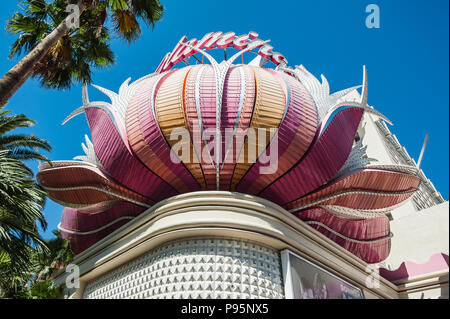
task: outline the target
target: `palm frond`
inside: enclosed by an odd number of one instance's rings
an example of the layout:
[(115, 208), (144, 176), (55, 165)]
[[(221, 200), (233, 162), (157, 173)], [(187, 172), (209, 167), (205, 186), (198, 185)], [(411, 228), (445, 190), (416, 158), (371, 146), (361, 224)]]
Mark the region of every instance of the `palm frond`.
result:
[(44, 0), (28, 0), (23, 2), (25, 8), (25, 12), (29, 15), (35, 18), (41, 19), (45, 19), (51, 10), (51, 4), (48, 3)]
[(19, 160), (39, 160), (47, 162), (50, 162), (50, 159), (44, 155), (41, 154), (35, 151), (24, 148), (14, 148), (8, 153), (8, 157)]
[(132, 0), (131, 3), (132, 3), (133, 11), (136, 16), (141, 19), (148, 25), (154, 26), (156, 22), (163, 18), (164, 6), (157, 0)]
[[(162, 18), (164, 8), (158, 0), (82, 0), (85, 8), (80, 17), (80, 27), (70, 31), (51, 47), (44, 57), (37, 63), (33, 65), (32, 76), (38, 79), (43, 87), (61, 89), (70, 88), (73, 84), (82, 82), (91, 83), (93, 69), (111, 66), (115, 61), (115, 57), (110, 47), (111, 43), (110, 33), (106, 25), (109, 17), (114, 27), (114, 31), (119, 38), (123, 38), (130, 43), (137, 40), (142, 32), (139, 20), (153, 27), (156, 22)], [(10, 57), (19, 56), (23, 53), (27, 53), (34, 49), (38, 43), (67, 18), (66, 6), (72, 3), (76, 4), (80, 0), (27, 0), (22, 2), (23, 11), (14, 14), (7, 22), (7, 30), (11, 33), (19, 35), (10, 48)]]
[(10, 132), (16, 128), (29, 126), (35, 123), (23, 115), (10, 115), (3, 110), (0, 114), (0, 290), (4, 291), (6, 282), (6, 286), (14, 296), (21, 284), (20, 279), (30, 272), (30, 254), (38, 247), (43, 250), (47, 250), (46, 243), (39, 234), (38, 226), (45, 230), (47, 223), (42, 212), (46, 198), (46, 192), (35, 182), (33, 171), (21, 160), (28, 159), (38, 159), (47, 160), (47, 158), (37, 152), (37, 148), (51, 150), (48, 142), (39, 138), (22, 134), (15, 134), (5, 135), (5, 133)]
[(43, 38), (51, 32), (52, 28), (46, 21), (32, 16), (27, 16), (20, 13), (16, 13), (8, 20), (6, 28), (8, 32), (15, 34), (19, 34), (18, 38), (13, 44), (10, 51), (10, 57), (17, 56), (21, 55), (23, 51), (27, 53), (33, 49)]
[(18, 114), (20, 115), (4, 116), (0, 117), (0, 135), (6, 134), (10, 131), (20, 127), (29, 127), (35, 124), (36, 122), (29, 119), (23, 114)]
[(51, 151), (51, 147), (48, 141), (42, 139), (38, 137), (22, 134), (17, 135), (8, 135), (0, 136), (0, 149), (7, 149), (11, 150), (19, 147), (34, 148), (38, 148), (43, 149), (47, 151)]
[(128, 42), (132, 42), (136, 40), (140, 37), (141, 33), (141, 29), (139, 24), (135, 16), (132, 11), (128, 10), (115, 10), (112, 15), (112, 19), (114, 26), (116, 32)]

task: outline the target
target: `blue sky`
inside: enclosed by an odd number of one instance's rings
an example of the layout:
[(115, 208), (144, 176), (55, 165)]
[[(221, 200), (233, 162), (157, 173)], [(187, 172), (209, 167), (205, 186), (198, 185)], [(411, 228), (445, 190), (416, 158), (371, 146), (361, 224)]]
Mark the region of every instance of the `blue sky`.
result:
[[(254, 30), (259, 33), (261, 39), (270, 39), (275, 50), (285, 55), (291, 66), (302, 64), (318, 77), (322, 73), (328, 78), (332, 92), (360, 84), (362, 79), (362, 66), (367, 65), (369, 82), (369, 103), (388, 117), (395, 124), (391, 129), (412, 157), (417, 160), (426, 133), (431, 134), (421, 168), (447, 201), (449, 190), (449, 39), (449, 4), (447, 0), (410, 1), (404, 0), (316, 0), (312, 1), (288, 0), (278, 2), (262, 0), (256, 1), (231, 0), (218, 2), (209, 0), (200, 1), (161, 0), (165, 7), (164, 17), (153, 30), (144, 28), (142, 37), (132, 46), (120, 40), (114, 40), (112, 47), (117, 56), (117, 64), (108, 69), (95, 71), (92, 82), (115, 91), (126, 78), (136, 79), (153, 72), (167, 52), (171, 50), (182, 35), (192, 38), (201, 38), (205, 33), (215, 31), (234, 31), (239, 35)], [(54, 150), (48, 155), (55, 160), (69, 159), (82, 154), (81, 143), (89, 131), (84, 117), (80, 116), (61, 127), (61, 122), (72, 110), (81, 105), (81, 86), (64, 91), (42, 89), (36, 80), (29, 79), (10, 101), (7, 108), (17, 113), (23, 113), (39, 123), (27, 131), (50, 141)], [(15, 38), (3, 29), (0, 33), (0, 71), (2, 75), (19, 60), (8, 58), (9, 48)], [(51, 229), (56, 229), (61, 217), (62, 207), (48, 199), (45, 209), (45, 213), (49, 226), (44, 236), (49, 239)], [(366, 5), (376, 3), (381, 10), (381, 29), (369, 29), (365, 27)], [(4, 23), (17, 9), (17, 0), (2, 1), (0, 20)], [(91, 87), (90, 94), (92, 100), (108, 100)]]

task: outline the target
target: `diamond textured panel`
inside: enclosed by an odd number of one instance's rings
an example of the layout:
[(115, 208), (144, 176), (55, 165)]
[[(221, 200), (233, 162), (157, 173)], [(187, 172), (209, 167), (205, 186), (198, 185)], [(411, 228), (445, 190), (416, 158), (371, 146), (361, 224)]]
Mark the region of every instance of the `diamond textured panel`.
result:
[(87, 285), (83, 297), (87, 299), (137, 299), (150, 298), (154, 299), (175, 298), (197, 298), (201, 299), (216, 298), (268, 298), (277, 299), (284, 298), (280, 259), (278, 252), (269, 248), (238, 240), (212, 239), (195, 239), (169, 243), (145, 254), (138, 258), (98, 278)]

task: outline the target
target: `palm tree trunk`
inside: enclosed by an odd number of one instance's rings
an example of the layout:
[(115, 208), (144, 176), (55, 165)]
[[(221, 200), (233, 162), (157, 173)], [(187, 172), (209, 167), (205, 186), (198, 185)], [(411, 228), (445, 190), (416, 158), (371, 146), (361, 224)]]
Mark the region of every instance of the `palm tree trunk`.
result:
[[(0, 106), (5, 105), (8, 101), (22, 85), (31, 75), (35, 64), (39, 62), (48, 52), (53, 45), (69, 31), (69, 24), (65, 20), (59, 24), (57, 28), (48, 35), (29, 53), (23, 58), (0, 79)], [(80, 1), (78, 5), (80, 9), (79, 12), (81, 13), (84, 11), (85, 5)]]

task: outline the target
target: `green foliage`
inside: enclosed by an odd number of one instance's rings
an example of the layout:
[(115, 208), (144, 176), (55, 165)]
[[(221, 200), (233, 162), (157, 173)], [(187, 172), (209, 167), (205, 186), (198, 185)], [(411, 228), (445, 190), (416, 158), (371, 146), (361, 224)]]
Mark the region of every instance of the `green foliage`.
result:
[[(32, 76), (38, 78), (44, 87), (61, 89), (70, 88), (73, 83), (91, 82), (93, 68), (102, 68), (107, 67), (115, 63), (115, 56), (110, 48), (111, 40), (111, 33), (107, 26), (109, 17), (115, 34), (130, 43), (138, 39), (141, 34), (140, 20), (146, 24), (154, 26), (155, 22), (162, 18), (163, 7), (158, 0), (84, 0), (83, 3), (87, 6), (80, 16), (80, 27), (71, 31), (60, 39), (50, 49), (46, 55), (33, 69)], [(8, 20), (7, 29), (11, 33), (19, 35), (11, 47), (10, 56), (19, 56), (23, 53), (28, 53), (43, 39), (53, 31), (69, 15), (66, 11), (68, 0), (53, 0), (49, 2), (45, 0), (28, 0), (20, 2), (24, 12), (17, 12)], [(70, 1), (74, 4), (78, 1)]]
[(49, 249), (38, 249), (33, 256), (32, 261), (36, 271), (37, 278), (42, 279), (48, 279), (53, 276), (55, 271), (66, 266), (70, 262), (71, 262), (74, 256), (72, 251), (70, 248), (68, 240), (62, 238), (59, 231), (54, 230), (52, 233), (55, 237), (53, 239), (46, 241), (46, 247)]
[(59, 297), (62, 292), (62, 287), (60, 286), (53, 286), (52, 282), (50, 280), (47, 280), (43, 281), (34, 281), (31, 285), (29, 292), (30, 295), (32, 299), (55, 299)]
[(37, 149), (51, 150), (49, 143), (40, 138), (23, 134), (12, 134), (14, 130), (21, 127), (29, 127), (35, 123), (23, 115), (11, 115), (9, 111), (4, 111), (0, 106), (0, 297), (7, 298), (53, 298), (60, 293), (60, 288), (51, 286), (51, 275), (73, 258), (68, 242), (61, 238), (59, 232), (54, 232), (55, 238), (45, 242), (39, 234), (38, 225), (45, 230), (47, 224), (42, 212), (46, 197), (45, 191), (35, 182), (32, 170), (22, 160), (48, 160), (45, 156), (39, 153)]
[(41, 210), (45, 203), (46, 193), (34, 180), (33, 171), (22, 161), (30, 159), (49, 160), (43, 155), (38, 153), (38, 149), (51, 150), (48, 142), (37, 137), (20, 134), (10, 134), (15, 128), (31, 126), (34, 122), (30, 120), (24, 115), (9, 115), (9, 111), (3, 111), (0, 107), (0, 251), (7, 255), (12, 267), (20, 271), (25, 270), (29, 260), (29, 249), (46, 246), (38, 232), (38, 223), (44, 230), (47, 224)]
[(46, 241), (47, 249), (28, 249), (29, 261), (26, 266), (19, 269), (12, 266), (9, 255), (4, 252), (0, 252), (0, 298), (29, 299), (51, 299), (60, 298), (63, 291), (62, 285), (57, 286), (53, 284), (52, 277), (56, 271), (67, 265), (73, 258), (73, 254), (70, 248), (67, 240), (62, 239), (58, 231), (52, 231), (56, 238)]

